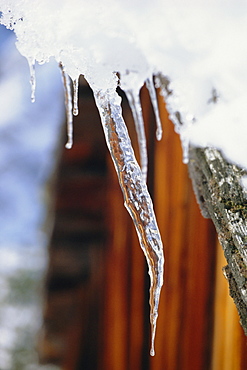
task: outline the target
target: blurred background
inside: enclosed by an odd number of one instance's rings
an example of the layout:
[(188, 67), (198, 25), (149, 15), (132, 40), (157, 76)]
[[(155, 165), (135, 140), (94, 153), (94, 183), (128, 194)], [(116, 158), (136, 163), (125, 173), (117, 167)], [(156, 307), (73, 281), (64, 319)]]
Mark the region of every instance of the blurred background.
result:
[[(247, 368), (246, 339), (240, 326), (236, 309), (228, 293), (228, 286), (221, 269), (226, 263), (212, 223), (202, 217), (193, 193), (186, 165), (182, 164), (182, 154), (180, 142), (161, 99), (160, 108), (164, 134), (161, 143), (155, 140), (156, 125), (149, 97), (145, 87), (141, 93), (149, 156), (148, 187), (152, 197), (165, 249), (165, 282), (161, 296), (156, 341), (156, 356), (150, 358), (149, 279), (145, 258), (139, 245), (132, 221), (123, 205), (121, 190), (106, 146), (99, 117), (90, 88), (81, 77), (79, 91), (79, 116), (74, 117), (74, 144), (71, 150), (65, 149), (66, 135), (63, 90), (60, 72), (55, 62), (36, 67), (37, 82), (36, 103), (31, 103), (28, 63), (18, 53), (12, 33), (0, 27), (0, 100), (1, 104), (0, 133), (0, 370), (39, 369), (88, 370), (200, 370), (238, 370)], [(137, 157), (139, 158), (133, 119), (125, 96), (120, 90), (123, 100), (123, 111)]]

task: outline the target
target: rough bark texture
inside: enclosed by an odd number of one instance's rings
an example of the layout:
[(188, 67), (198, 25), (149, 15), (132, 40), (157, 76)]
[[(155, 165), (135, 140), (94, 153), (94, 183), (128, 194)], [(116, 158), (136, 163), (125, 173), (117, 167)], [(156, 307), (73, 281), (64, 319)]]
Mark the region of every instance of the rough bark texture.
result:
[(203, 215), (204, 217), (211, 218), (216, 228), (220, 242), (223, 248), (228, 265), (222, 269), (229, 283), (230, 294), (234, 301), (240, 317), (240, 322), (247, 336), (247, 193), (241, 185), (241, 177), (247, 173), (235, 165), (228, 163), (223, 157), (220, 152), (215, 149), (209, 148), (203, 149), (191, 147), (190, 150), (190, 156), (189, 169), (195, 193)]

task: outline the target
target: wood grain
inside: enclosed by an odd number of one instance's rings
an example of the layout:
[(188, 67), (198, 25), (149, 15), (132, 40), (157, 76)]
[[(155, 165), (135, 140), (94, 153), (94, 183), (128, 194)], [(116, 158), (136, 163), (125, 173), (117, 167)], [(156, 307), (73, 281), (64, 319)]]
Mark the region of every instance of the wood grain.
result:
[[(44, 335), (40, 342), (43, 362), (57, 362), (65, 370), (195, 370), (242, 370), (247, 368), (246, 339), (239, 325), (236, 311), (229, 295), (222, 268), (225, 264), (212, 222), (203, 218), (194, 196), (186, 165), (182, 164), (182, 155), (180, 142), (161, 100), (160, 107), (164, 136), (160, 143), (154, 139), (155, 125), (151, 104), (146, 90), (141, 91), (149, 154), (149, 190), (153, 196), (155, 209), (164, 244), (166, 261), (165, 274), (165, 284), (161, 294), (156, 343), (156, 357), (149, 357), (150, 340), (149, 309), (148, 303), (149, 281), (145, 259), (139, 246), (133, 225), (123, 205), (122, 196), (110, 158), (106, 150), (98, 115), (89, 90), (81, 85), (80, 115), (75, 124), (76, 143), (69, 154), (63, 155), (57, 181), (57, 200), (55, 214), (55, 226), (50, 247), (50, 262), (44, 319)], [(136, 136), (133, 129), (133, 121), (126, 100), (123, 101), (124, 115), (136, 150)], [(61, 271), (71, 277), (74, 285), (58, 289), (63, 283)], [(54, 342), (63, 344), (54, 353)], [(67, 321), (58, 317), (67, 313)], [(57, 331), (57, 321), (60, 325)], [(50, 341), (46, 338), (56, 338)]]

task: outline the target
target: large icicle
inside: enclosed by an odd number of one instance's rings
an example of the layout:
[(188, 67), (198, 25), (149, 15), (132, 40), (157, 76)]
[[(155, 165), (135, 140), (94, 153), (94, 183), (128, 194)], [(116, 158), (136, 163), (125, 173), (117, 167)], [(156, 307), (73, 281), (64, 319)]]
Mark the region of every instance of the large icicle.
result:
[(114, 89), (104, 91), (100, 90), (94, 91), (95, 99), (101, 118), (107, 144), (115, 166), (124, 198), (124, 204), (131, 216), (135, 225), (140, 243), (146, 257), (149, 269), (150, 281), (150, 311), (151, 333), (151, 349), (150, 354), (154, 356), (154, 343), (159, 301), (161, 288), (163, 284), (163, 277), (164, 259), (162, 243), (155, 216), (151, 199), (147, 189), (146, 183), (144, 182), (141, 170), (136, 160), (125, 123), (122, 116), (121, 104), (121, 99)]
[(141, 102), (140, 101), (139, 92), (140, 91), (136, 92), (132, 90), (126, 90), (125, 92), (131, 109), (134, 120), (137, 136), (139, 148), (140, 156), (140, 160), (143, 177), (144, 181), (146, 182), (147, 177), (148, 163), (146, 140), (144, 124), (142, 112)]
[(64, 83), (65, 99), (66, 114), (67, 122), (67, 133), (68, 139), (66, 145), (65, 145), (67, 149), (71, 148), (73, 144), (73, 119), (72, 108), (71, 87), (70, 78), (68, 74), (66, 72), (64, 67), (62, 63), (60, 61), (59, 66), (60, 68), (62, 73), (63, 85)]

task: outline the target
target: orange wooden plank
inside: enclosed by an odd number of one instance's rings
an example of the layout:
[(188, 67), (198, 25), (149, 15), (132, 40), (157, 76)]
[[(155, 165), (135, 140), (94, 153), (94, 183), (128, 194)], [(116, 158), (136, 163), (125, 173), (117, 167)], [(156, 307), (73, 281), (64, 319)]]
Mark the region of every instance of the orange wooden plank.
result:
[(164, 369), (168, 370), (181, 369), (199, 369), (204, 368), (208, 350), (205, 346), (205, 338), (208, 343), (206, 328), (206, 320), (205, 316), (212, 293), (210, 284), (211, 264), (213, 256), (213, 244), (210, 255), (208, 243), (210, 239), (208, 235), (211, 230), (208, 221), (203, 219), (194, 198), (186, 167), (182, 162), (181, 144), (178, 137), (174, 132), (173, 126), (169, 121), (164, 106), (161, 106), (161, 114), (163, 118), (164, 136), (162, 142), (156, 145), (155, 194), (155, 208), (164, 243), (166, 260), (165, 284), (162, 294), (157, 334), (156, 357), (150, 361), (151, 369), (159, 370)]

